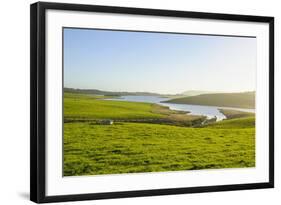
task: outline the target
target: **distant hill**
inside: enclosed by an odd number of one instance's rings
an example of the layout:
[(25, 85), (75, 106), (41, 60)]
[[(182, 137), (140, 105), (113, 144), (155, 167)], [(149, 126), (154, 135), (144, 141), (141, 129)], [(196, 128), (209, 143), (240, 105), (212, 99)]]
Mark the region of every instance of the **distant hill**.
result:
[(164, 102), (171, 103), (186, 104), (203, 105), (218, 106), (225, 107), (229, 107), (250, 108), (255, 108), (255, 92), (245, 92), (241, 93), (221, 93), (203, 94), (195, 96), (185, 97), (173, 99)]
[(189, 90), (184, 92), (183, 92), (179, 95), (190, 96), (194, 96), (204, 94), (216, 93), (215, 92), (209, 91), (195, 90)]
[(134, 95), (152, 96), (161, 96), (161, 95), (157, 93), (141, 92), (121, 92), (105, 91), (94, 89), (80, 89), (68, 88), (64, 88), (64, 92), (76, 93), (91, 94), (98, 95), (113, 96), (117, 96)]

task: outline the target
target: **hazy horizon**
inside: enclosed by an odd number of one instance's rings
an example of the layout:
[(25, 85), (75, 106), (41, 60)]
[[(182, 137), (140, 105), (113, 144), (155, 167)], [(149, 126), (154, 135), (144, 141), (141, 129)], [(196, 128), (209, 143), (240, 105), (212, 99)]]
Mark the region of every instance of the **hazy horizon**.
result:
[(186, 91), (233, 92), (246, 92), (255, 91), (256, 77), (256, 38), (215, 36), (183, 34), (174, 34), (139, 32), (117, 31), (86, 29), (67, 29), (64, 29), (64, 87), (78, 89), (93, 89), (116, 92), (146, 92), (162, 94), (179, 94)]
[(146, 91), (126, 91), (118, 90), (120, 91), (112, 90), (103, 90), (92, 88), (78, 88), (68, 87), (64, 87), (64, 89), (68, 89), (83, 90), (96, 90), (108, 92), (122, 92), (139, 93), (152, 93), (164, 95), (179, 95), (185, 92), (207, 92), (202, 94), (207, 94), (224, 93), (242, 93), (251, 92), (255, 92), (255, 90), (238, 91), (229, 92), (227, 91), (216, 91), (200, 90), (186, 90), (182, 92), (172, 94), (170, 93), (161, 93)]

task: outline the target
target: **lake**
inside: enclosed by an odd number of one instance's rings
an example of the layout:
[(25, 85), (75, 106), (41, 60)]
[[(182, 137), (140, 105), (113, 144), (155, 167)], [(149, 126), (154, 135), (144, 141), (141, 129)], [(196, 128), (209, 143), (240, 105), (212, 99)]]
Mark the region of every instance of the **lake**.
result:
[(122, 96), (117, 98), (107, 99), (105, 100), (131, 101), (129, 102), (141, 102), (154, 103), (165, 106), (169, 107), (172, 110), (186, 111), (190, 112), (186, 114), (197, 115), (201, 115), (205, 116), (209, 119), (216, 117), (218, 122), (219, 121), (227, 118), (226, 117), (226, 116), (222, 114), (219, 110), (220, 109), (228, 109), (241, 111), (255, 113), (255, 109), (234, 108), (232, 107), (221, 107), (213, 106), (195, 105), (183, 104), (167, 103), (163, 103), (163, 101), (171, 100), (170, 99), (170, 98), (155, 96), (135, 96), (129, 95), (131, 96)]

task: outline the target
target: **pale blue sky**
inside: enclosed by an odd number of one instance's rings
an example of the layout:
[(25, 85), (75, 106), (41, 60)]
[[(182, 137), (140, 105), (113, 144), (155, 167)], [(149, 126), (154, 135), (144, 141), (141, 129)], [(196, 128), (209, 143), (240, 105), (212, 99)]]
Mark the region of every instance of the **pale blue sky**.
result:
[(74, 88), (97, 89), (109, 91), (150, 92), (155, 92), (165, 94), (173, 94), (180, 93), (187, 90), (199, 90), (232, 92), (251, 91), (255, 90), (256, 66), (256, 38), (214, 36), (182, 34), (153, 33), (145, 32), (112, 31), (88, 29), (76, 29), (64, 28), (64, 87)]

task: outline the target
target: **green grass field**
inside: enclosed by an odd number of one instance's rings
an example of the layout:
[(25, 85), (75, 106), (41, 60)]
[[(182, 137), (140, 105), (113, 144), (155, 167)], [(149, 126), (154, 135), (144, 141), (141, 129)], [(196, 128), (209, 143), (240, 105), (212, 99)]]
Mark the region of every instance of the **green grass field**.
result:
[(246, 118), (241, 118), (225, 120), (215, 123), (208, 125), (209, 128), (213, 128), (228, 129), (239, 129), (250, 128), (254, 129), (255, 125), (255, 117), (244, 117)]
[[(201, 128), (193, 128), (191, 122), (201, 120), (202, 116), (191, 116), (180, 112), (172, 111), (164, 107), (146, 103), (141, 103), (103, 100), (103, 96), (65, 93), (64, 98), (64, 176), (85, 175), (110, 174), (189, 170), (221, 168), (255, 167), (255, 117), (246, 117), (233, 119), (211, 124)], [(115, 120), (113, 125), (96, 124), (96, 120), (108, 119)], [(146, 123), (147, 119), (152, 120), (153, 123)], [(144, 122), (134, 122), (134, 120), (144, 120)]]
[(89, 119), (87, 120), (95, 119), (128, 119), (159, 118), (164, 117), (164, 115), (157, 113), (150, 112), (152, 108), (152, 104), (146, 103), (135, 103), (122, 101), (100, 100), (104, 98), (101, 96), (87, 95), (79, 94), (65, 93), (64, 100), (64, 119)]

